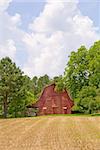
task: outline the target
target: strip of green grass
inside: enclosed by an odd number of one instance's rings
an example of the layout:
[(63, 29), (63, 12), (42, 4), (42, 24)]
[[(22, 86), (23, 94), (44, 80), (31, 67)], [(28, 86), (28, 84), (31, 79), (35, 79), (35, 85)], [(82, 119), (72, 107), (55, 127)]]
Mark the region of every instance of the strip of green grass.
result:
[[(39, 116), (27, 117), (18, 117), (15, 119), (19, 118), (31, 118), (38, 117), (42, 117), (55, 116), (63, 116), (68, 117), (68, 116), (72, 117), (75, 116), (80, 117), (78, 116), (83, 117), (96, 117), (94, 116), (100, 117), (100, 114), (99, 113), (91, 114), (85, 114), (79, 113), (81, 114), (57, 114), (43, 115)], [(8, 119), (13, 119), (15, 118), (5, 118)], [(1, 117), (0, 119), (5, 119)]]
[(100, 116), (100, 114), (51, 114), (49, 115), (43, 115), (46, 116), (63, 116), (67, 117), (68, 116), (78, 116), (87, 117), (96, 116)]
[(98, 113), (96, 114), (91, 114), (91, 116), (100, 116), (100, 114)]
[(92, 116), (89, 114), (52, 114), (48, 115), (43, 115), (46, 116), (66, 116), (64, 117), (71, 116)]

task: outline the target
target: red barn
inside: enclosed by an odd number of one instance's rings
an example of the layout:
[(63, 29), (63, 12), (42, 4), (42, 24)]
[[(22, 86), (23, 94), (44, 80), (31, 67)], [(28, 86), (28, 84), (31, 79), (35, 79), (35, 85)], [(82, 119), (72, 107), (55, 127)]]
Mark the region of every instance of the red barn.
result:
[(44, 89), (39, 99), (32, 107), (38, 108), (39, 110), (37, 115), (41, 115), (54, 114), (71, 114), (71, 108), (74, 104), (72, 100), (69, 96), (67, 91), (60, 92), (56, 92), (55, 89), (55, 84), (52, 84), (48, 86), (44, 88)]

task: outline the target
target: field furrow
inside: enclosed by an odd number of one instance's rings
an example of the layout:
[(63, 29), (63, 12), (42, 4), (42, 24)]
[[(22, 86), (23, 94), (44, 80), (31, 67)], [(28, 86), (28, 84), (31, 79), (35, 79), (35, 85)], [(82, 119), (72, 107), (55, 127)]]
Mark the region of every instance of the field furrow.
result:
[(16, 119), (7, 119), (5, 120), (1, 119), (0, 122), (0, 150), (100, 150), (100, 117), (79, 117), (53, 116), (45, 116), (41, 117), (28, 118)]

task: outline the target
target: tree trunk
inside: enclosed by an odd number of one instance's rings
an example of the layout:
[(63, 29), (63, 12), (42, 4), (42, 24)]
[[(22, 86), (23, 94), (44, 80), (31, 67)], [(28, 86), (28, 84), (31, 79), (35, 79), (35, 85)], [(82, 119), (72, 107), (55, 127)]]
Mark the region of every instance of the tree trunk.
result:
[(17, 112), (15, 107), (14, 117), (16, 118), (17, 116)]
[(91, 108), (90, 110), (89, 108), (89, 114), (93, 113), (92, 112)]
[(4, 99), (4, 118), (7, 118), (7, 108), (8, 110), (7, 101), (7, 93), (6, 96)]

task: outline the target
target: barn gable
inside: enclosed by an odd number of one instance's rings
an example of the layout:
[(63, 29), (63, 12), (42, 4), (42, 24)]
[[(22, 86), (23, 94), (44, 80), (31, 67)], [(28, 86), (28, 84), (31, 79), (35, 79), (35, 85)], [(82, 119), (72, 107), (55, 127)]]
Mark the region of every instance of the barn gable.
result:
[(33, 107), (35, 107), (39, 108), (38, 116), (39, 115), (54, 114), (70, 114), (71, 112), (71, 107), (74, 105), (73, 102), (69, 96), (67, 91), (59, 92), (55, 91), (55, 84), (52, 84), (48, 86), (44, 88), (44, 89), (39, 99), (36, 104), (33, 105)]

